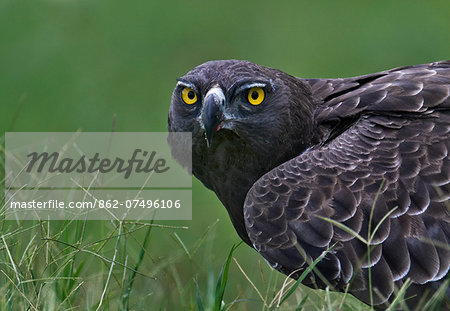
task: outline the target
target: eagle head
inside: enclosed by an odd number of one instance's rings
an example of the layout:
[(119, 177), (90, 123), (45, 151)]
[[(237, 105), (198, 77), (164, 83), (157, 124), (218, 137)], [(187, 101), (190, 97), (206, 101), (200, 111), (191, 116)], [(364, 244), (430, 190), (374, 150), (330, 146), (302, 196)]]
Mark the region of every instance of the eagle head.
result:
[[(313, 137), (313, 105), (309, 91), (301, 80), (278, 70), (258, 65), (247, 61), (226, 60), (207, 62), (196, 67), (179, 79), (173, 92), (170, 110), (168, 127), (170, 132), (192, 132), (194, 174), (197, 175), (195, 170), (196, 162), (201, 162), (202, 166), (207, 165), (204, 161), (214, 162), (214, 168), (219, 166), (226, 171), (229, 165), (244, 161), (247, 167), (252, 167), (251, 162), (256, 162), (254, 166), (266, 171), (308, 147)], [(226, 161), (226, 163), (217, 163), (217, 161)]]

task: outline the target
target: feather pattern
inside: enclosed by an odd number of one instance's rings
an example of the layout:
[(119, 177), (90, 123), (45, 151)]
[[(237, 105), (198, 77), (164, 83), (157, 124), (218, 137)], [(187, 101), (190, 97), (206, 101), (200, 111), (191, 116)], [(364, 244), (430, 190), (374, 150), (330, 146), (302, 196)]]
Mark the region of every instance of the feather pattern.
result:
[[(317, 255), (337, 242), (332, 254), (335, 266), (331, 275), (326, 271), (320, 271), (337, 289), (341, 289), (354, 277), (365, 280), (368, 267), (372, 267), (374, 289), (378, 293), (375, 304), (385, 303), (392, 293), (395, 280), (407, 278), (420, 284), (441, 279), (448, 273), (450, 254), (448, 248), (437, 245), (448, 245), (449, 237), (443, 229), (449, 227), (450, 215), (448, 204), (450, 180), (450, 160), (447, 153), (450, 148), (450, 62), (396, 69), (358, 78), (330, 80), (309, 80), (312, 95), (324, 101), (316, 111), (318, 125), (329, 119), (341, 119), (358, 115), (357, 121), (330, 141), (315, 146), (273, 169), (258, 180), (249, 191), (244, 204), (244, 214), (248, 232), (251, 241), (263, 256), (271, 262), (277, 263), (277, 255), (288, 250), (293, 253), (297, 244), (307, 244), (307, 249), (314, 248)], [(284, 216), (276, 219), (277, 235), (286, 237), (281, 244), (263, 242), (273, 234), (271, 218), (265, 217), (278, 208)], [(288, 268), (279, 263), (276, 268), (287, 274), (294, 272), (299, 276), (306, 262), (302, 259), (296, 263), (290, 262)], [(363, 243), (350, 233), (321, 218), (327, 217), (344, 225), (368, 241)], [(356, 296), (367, 302), (368, 289), (355, 287)], [(277, 192), (277, 199), (268, 203), (265, 198), (272, 192)], [(278, 193), (273, 184), (286, 186), (283, 193)], [(306, 214), (303, 222), (289, 215)], [(364, 259), (368, 247), (371, 247), (370, 257)], [(264, 187), (265, 196), (259, 195)]]
[[(312, 287), (332, 286), (336, 290), (344, 290), (348, 285), (350, 293), (367, 303), (371, 301), (370, 288), (373, 288), (373, 303), (381, 309), (408, 277), (413, 283), (412, 289), (417, 292), (441, 281), (447, 276), (450, 265), (450, 156), (450, 61), (403, 67), (357, 77), (338, 79), (299, 79), (278, 70), (243, 61), (230, 60), (205, 63), (188, 72), (174, 90), (169, 115), (169, 132), (192, 131), (192, 172), (208, 188), (214, 191), (225, 206), (240, 237), (257, 251), (276, 269), (296, 279), (308, 265), (331, 247), (330, 251), (303, 282)], [(180, 95), (184, 84), (195, 89), (199, 102), (193, 105), (186, 105)], [(265, 97), (260, 105), (251, 105), (246, 101), (248, 89), (259, 86)], [(174, 158), (183, 153), (180, 142), (170, 141)], [(209, 96), (211, 88), (223, 94), (213, 101)], [(225, 99), (219, 106), (211, 106), (220, 99)], [(369, 285), (369, 270), (372, 276)]]

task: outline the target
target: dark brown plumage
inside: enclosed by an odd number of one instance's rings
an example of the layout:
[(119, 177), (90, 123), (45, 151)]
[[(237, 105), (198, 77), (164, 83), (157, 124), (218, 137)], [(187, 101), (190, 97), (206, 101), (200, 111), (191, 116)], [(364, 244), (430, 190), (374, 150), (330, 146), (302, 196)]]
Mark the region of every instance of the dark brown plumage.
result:
[[(450, 157), (450, 61), (394, 69), (360, 77), (341, 79), (299, 79), (277, 70), (241, 61), (214, 61), (198, 66), (181, 78), (173, 94), (169, 117), (169, 131), (190, 131), (193, 135), (193, 174), (216, 193), (225, 206), (240, 237), (259, 252), (272, 266), (287, 275), (297, 278), (308, 264), (333, 245), (332, 249), (317, 266), (318, 273), (312, 273), (304, 283), (310, 286), (322, 288), (327, 285), (342, 291), (350, 282), (350, 293), (369, 304), (368, 270), (372, 272), (373, 303), (381, 308), (392, 296), (395, 286), (400, 287), (408, 277), (414, 283), (411, 289), (420, 292), (426, 288), (434, 288), (446, 278), (450, 264), (449, 240), (450, 236)], [(367, 244), (326, 219), (345, 225), (366, 240), (370, 240), (370, 257), (367, 253)], [(188, 104), (182, 99), (187, 88), (197, 96), (194, 104)], [(264, 99), (255, 106), (251, 97), (257, 98), (261, 89)], [(177, 154), (176, 142), (172, 142), (175, 158)]]

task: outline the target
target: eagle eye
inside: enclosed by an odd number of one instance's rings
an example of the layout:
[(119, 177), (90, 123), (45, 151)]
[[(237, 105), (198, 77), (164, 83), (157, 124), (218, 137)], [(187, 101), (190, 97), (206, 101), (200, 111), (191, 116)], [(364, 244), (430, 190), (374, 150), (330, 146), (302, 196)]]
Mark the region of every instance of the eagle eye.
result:
[(249, 89), (247, 97), (249, 103), (256, 106), (257, 105), (261, 104), (264, 99), (265, 95), (264, 90), (260, 87), (253, 87)]
[(183, 101), (187, 104), (191, 105), (197, 102), (198, 98), (197, 99), (197, 94), (190, 88), (188, 87), (184, 87), (181, 93)]

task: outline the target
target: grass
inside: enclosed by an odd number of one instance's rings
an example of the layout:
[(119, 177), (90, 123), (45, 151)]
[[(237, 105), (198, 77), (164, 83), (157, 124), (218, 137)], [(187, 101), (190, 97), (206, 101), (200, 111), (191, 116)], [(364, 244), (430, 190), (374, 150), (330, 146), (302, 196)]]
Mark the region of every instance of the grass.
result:
[[(209, 252), (212, 244), (221, 238), (214, 235), (214, 222), (196, 242), (188, 243), (182, 240), (183, 232), (188, 228), (150, 223), (84, 221), (67, 222), (53, 221), (24, 221), (16, 222), (3, 220), (0, 225), (1, 230), (0, 249), (0, 289), (1, 293), (0, 310), (143, 310), (150, 306), (150, 310), (301, 310), (301, 306), (320, 310), (323, 303), (321, 295), (325, 292), (307, 294), (302, 285), (272, 270), (263, 262), (259, 261), (259, 276), (252, 273), (251, 269), (240, 262), (242, 257), (237, 253), (247, 246), (233, 246), (225, 260), (219, 258), (212, 262)], [(176, 247), (169, 251), (152, 249), (153, 239), (164, 239)], [(363, 305), (354, 299), (347, 299), (342, 310), (359, 310)], [(339, 294), (327, 293), (327, 303), (337, 305)], [(235, 280), (237, 274), (246, 275), (240, 282)], [(223, 263), (220, 273), (216, 268), (218, 261)], [(92, 231), (93, 227), (97, 229), (97, 234)]]
[[(226, 258), (215, 256), (212, 251), (215, 245), (221, 245), (222, 237), (216, 234), (216, 220), (193, 240), (186, 240), (185, 235), (191, 228), (164, 223), (128, 221), (7, 221), (0, 212), (0, 310), (197, 310), (201, 311), (254, 310), (268, 311), (283, 310), (366, 310), (373, 309), (347, 293), (336, 293), (327, 288), (323, 290), (311, 290), (300, 283), (332, 247), (315, 260), (305, 269), (297, 281), (289, 278), (272, 269), (256, 254), (248, 254), (248, 247), (240, 244), (225, 246), (230, 249)], [(422, 310), (435, 310), (449, 284), (445, 285), (423, 304)], [(405, 303), (405, 291), (410, 284), (409, 280), (398, 292), (389, 310), (406, 309)], [(334, 224), (370, 246), (380, 223), (365, 238), (340, 224), (327, 219)], [(0, 171), (4, 171), (4, 161), (0, 161)], [(6, 203), (3, 197), (1, 205), (3, 211)]]
[[(170, 237), (176, 233), (180, 237), (185, 227), (172, 227), (150, 223), (140, 224), (129, 222), (76, 222), (71, 224), (42, 221), (33, 221), (14, 223), (3, 221), (0, 250), (1, 293), (0, 310), (141, 310), (145, 309), (156, 310), (268, 310), (371, 310), (368, 306), (362, 304), (350, 295), (306, 289), (300, 282), (321, 258), (317, 259), (302, 275), (297, 282), (287, 278), (260, 262), (260, 277), (250, 273), (250, 269), (241, 267), (237, 253), (239, 245), (232, 247), (219, 273), (214, 269), (215, 263), (201, 260), (208, 250), (208, 245), (219, 238), (211, 235), (212, 227), (207, 230), (208, 239), (201, 237), (189, 246), (184, 243), (159, 260), (157, 251), (151, 250), (151, 243), (156, 236), (166, 235)], [(92, 236), (85, 234), (82, 240), (81, 228), (100, 225), (108, 237), (91, 242)], [(404, 303), (403, 294), (409, 283), (405, 283), (391, 309)], [(238, 283), (230, 277), (231, 271), (241, 273), (246, 279)], [(429, 308), (422, 310), (432, 310), (433, 300), (429, 299)], [(190, 267), (190, 272), (182, 271), (183, 266)], [(198, 251), (201, 256), (194, 256)]]

